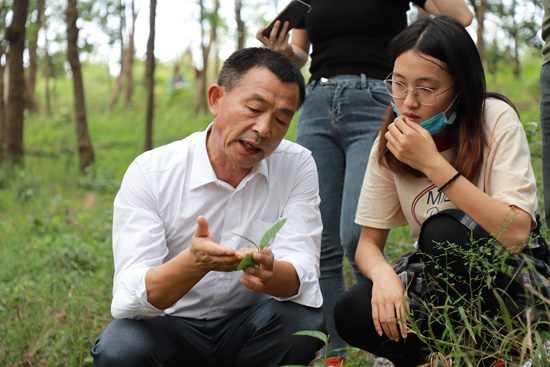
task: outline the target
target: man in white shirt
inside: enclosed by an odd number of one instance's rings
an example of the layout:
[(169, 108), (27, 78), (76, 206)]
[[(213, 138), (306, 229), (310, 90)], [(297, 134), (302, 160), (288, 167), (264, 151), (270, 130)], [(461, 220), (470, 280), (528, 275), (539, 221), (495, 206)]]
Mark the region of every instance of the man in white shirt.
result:
[[(278, 53), (265, 48), (252, 48), (237, 51), (226, 60), (217, 82), (208, 89), (208, 101), (214, 120), (207, 130), (140, 155), (128, 168), (114, 203), (113, 240), (115, 271), (111, 312), (115, 318), (101, 334), (91, 352), (96, 366), (278, 366), (284, 364), (309, 364), (320, 345), (316, 338), (291, 335), (300, 330), (324, 330), (319, 283), (319, 258), (322, 227), (319, 206), (317, 170), (310, 152), (296, 144), (283, 139), (294, 115), (305, 99), (304, 81), (300, 72), (290, 60)], [(259, 244), (264, 233), (284, 217), (287, 221), (261, 254), (237, 233)], [(236, 271), (240, 261), (250, 252), (259, 265)]]

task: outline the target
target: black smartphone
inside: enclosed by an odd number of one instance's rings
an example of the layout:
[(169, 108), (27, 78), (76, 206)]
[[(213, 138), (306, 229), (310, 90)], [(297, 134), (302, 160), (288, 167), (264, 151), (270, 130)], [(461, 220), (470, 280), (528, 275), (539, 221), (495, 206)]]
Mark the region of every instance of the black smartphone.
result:
[[(277, 20), (281, 20), (281, 28), (287, 20), (289, 22), (289, 26), (288, 31), (296, 26), (311, 9), (311, 6), (305, 2), (300, 0), (292, 0), (277, 16), (266, 28), (262, 33), (265, 37), (269, 37), (272, 30), (274, 24)], [(277, 37), (280, 35), (278, 33)]]

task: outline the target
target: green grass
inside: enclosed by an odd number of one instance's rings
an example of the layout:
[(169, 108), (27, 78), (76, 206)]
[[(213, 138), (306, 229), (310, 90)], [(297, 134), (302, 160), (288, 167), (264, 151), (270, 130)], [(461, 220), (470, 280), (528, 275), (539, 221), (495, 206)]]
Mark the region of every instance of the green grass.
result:
[[(25, 122), (25, 165), (12, 170), (2, 166), (0, 173), (0, 366), (90, 366), (89, 351), (99, 333), (111, 319), (110, 306), (113, 270), (111, 246), (112, 203), (126, 168), (143, 149), (145, 112), (143, 104), (144, 92), (136, 82), (135, 109), (126, 110), (121, 100), (112, 113), (104, 107), (110, 100), (114, 82), (105, 80), (106, 70), (90, 64), (85, 70), (87, 94), (88, 123), (95, 152), (96, 161), (86, 177), (79, 177), (74, 128), (70, 80), (57, 80), (56, 89), (59, 94), (53, 102), (53, 116), (27, 114)], [(180, 139), (195, 131), (203, 129), (212, 119), (207, 115), (196, 117), (191, 114), (192, 91), (184, 91), (169, 102), (161, 79), (156, 88), (157, 99), (155, 115), (154, 146)]]
[[(143, 87), (143, 66), (136, 63), (136, 90), (133, 109), (124, 108), (124, 95), (112, 112), (107, 109), (116, 82), (102, 66), (86, 65), (84, 70), (89, 128), (97, 159), (86, 177), (79, 177), (71, 92), (72, 86), (70, 78), (57, 80), (52, 98), (53, 114), (27, 114), (25, 122), (25, 165), (14, 169), (0, 167), (0, 366), (91, 366), (89, 351), (98, 335), (111, 319), (110, 307), (113, 270), (111, 247), (112, 203), (125, 170), (133, 159), (142, 152), (144, 142), (145, 98)], [(193, 93), (189, 89), (171, 97), (167, 94), (165, 81), (173, 68), (160, 65), (157, 70), (154, 146), (183, 138), (193, 132), (204, 129), (212, 119), (209, 115), (195, 116), (191, 112)], [(515, 81), (505, 69), (493, 80), (488, 76), (489, 89), (503, 91), (517, 103), (525, 123), (538, 120), (538, 68), (536, 59), (527, 65), (523, 80)], [(391, 262), (411, 246), (406, 227), (391, 232), (388, 255)], [(540, 128), (526, 124), (533, 152), (533, 165), (540, 185)], [(43, 81), (39, 80), (37, 91), (44, 91)], [(44, 104), (44, 95), (38, 92), (38, 99)], [(294, 126), (287, 137), (294, 139)], [(366, 358), (361, 353), (357, 360)]]

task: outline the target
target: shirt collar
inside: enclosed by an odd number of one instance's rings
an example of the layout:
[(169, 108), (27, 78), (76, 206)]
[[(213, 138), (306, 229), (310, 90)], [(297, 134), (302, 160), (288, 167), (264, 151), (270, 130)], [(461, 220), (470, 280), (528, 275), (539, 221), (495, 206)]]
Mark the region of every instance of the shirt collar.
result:
[[(192, 165), (191, 173), (190, 188), (193, 189), (206, 184), (218, 181), (214, 171), (208, 156), (206, 145), (206, 140), (208, 132), (212, 126), (212, 122), (205, 131), (201, 132), (191, 143)], [(269, 174), (268, 165), (265, 158), (263, 160), (256, 164), (240, 184), (247, 182), (258, 174), (263, 175), (269, 183)]]

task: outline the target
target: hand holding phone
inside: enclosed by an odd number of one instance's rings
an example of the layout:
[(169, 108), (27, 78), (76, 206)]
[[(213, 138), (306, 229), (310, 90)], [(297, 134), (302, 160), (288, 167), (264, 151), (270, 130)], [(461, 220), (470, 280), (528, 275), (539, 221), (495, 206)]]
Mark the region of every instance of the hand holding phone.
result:
[[(281, 23), (281, 28), (279, 28), (279, 33), (285, 21), (289, 21), (288, 31), (296, 26), (311, 9), (311, 6), (303, 1), (299, 0), (292, 0), (277, 16), (265, 29), (261, 34), (269, 39), (273, 26), (278, 19)], [(277, 34), (277, 38), (280, 36)]]

